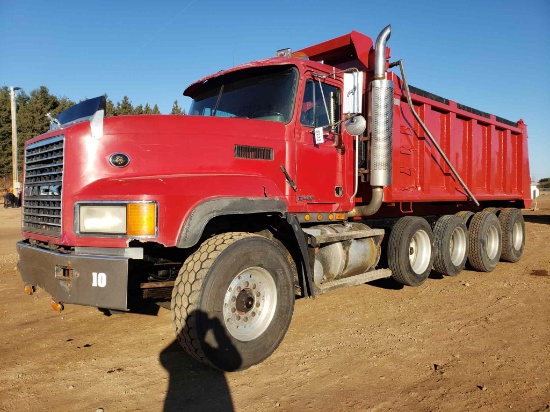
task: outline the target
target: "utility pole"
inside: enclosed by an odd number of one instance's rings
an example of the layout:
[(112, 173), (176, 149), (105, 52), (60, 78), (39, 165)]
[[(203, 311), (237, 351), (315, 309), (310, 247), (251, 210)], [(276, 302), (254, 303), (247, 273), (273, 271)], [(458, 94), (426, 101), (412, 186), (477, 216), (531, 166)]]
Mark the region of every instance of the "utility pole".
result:
[(18, 154), (17, 145), (18, 141), (17, 136), (17, 129), (16, 112), (17, 110), (15, 102), (15, 91), (20, 89), (20, 87), (13, 87), (13, 85), (10, 89), (11, 109), (12, 131), (12, 172), (14, 196), (18, 196), (18, 192), (20, 188), (18, 177)]

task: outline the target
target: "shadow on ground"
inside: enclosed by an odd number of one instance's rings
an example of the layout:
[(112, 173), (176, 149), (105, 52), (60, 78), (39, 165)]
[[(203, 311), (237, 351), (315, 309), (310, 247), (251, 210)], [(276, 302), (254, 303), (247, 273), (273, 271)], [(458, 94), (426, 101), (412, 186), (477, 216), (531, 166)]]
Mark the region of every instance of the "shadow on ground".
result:
[[(159, 358), (162, 365), (169, 373), (169, 386), (165, 400), (164, 411), (234, 411), (230, 391), (223, 371), (211, 368), (195, 360), (184, 351), (176, 339), (162, 351)], [(205, 357), (213, 364), (225, 370), (239, 370), (242, 364), (242, 357), (232, 343), (221, 323), (216, 316), (210, 317), (202, 311), (194, 311), (189, 314), (185, 323), (186, 338), (182, 332), (181, 341), (189, 341), (193, 336), (191, 350), (199, 357)], [(196, 350), (199, 346), (201, 350)]]
[(533, 223), (544, 224), (550, 225), (550, 215), (523, 215), (525, 222)]
[(164, 411), (168, 412), (177, 411), (234, 411), (230, 392), (226, 381), (224, 372), (210, 368), (190, 358), (183, 350), (176, 340), (175, 340), (160, 353), (160, 363), (169, 372), (169, 385), (165, 400)]

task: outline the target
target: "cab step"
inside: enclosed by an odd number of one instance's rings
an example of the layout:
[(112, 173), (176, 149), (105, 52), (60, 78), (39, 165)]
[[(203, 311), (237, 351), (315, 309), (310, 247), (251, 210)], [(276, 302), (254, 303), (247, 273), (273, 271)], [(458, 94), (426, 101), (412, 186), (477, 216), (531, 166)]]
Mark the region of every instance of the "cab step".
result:
[(318, 294), (322, 294), (330, 291), (344, 287), (360, 285), (365, 283), (384, 278), (388, 278), (391, 277), (392, 273), (390, 269), (378, 269), (361, 274), (345, 278), (332, 281), (319, 285), (315, 285), (318, 289)]

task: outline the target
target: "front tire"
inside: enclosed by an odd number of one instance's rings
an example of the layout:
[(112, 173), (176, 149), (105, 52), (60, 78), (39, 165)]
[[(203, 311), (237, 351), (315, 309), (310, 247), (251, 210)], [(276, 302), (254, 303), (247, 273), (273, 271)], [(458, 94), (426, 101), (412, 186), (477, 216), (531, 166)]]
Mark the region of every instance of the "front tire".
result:
[(407, 216), (400, 218), (392, 228), (388, 244), (388, 265), (392, 272), (392, 277), (400, 283), (410, 286), (419, 286), (428, 278), (432, 268), (434, 258), (433, 247), (433, 234), (429, 224), (425, 219), (419, 217)]
[(290, 324), (294, 306), (294, 282), (292, 269), (284, 252), (273, 242), (263, 237), (247, 233), (224, 233), (206, 240), (184, 263), (176, 280), (172, 295), (172, 316), (178, 340), (186, 352), (196, 359), (212, 367), (227, 371), (243, 370), (262, 361), (272, 354), (281, 342)]

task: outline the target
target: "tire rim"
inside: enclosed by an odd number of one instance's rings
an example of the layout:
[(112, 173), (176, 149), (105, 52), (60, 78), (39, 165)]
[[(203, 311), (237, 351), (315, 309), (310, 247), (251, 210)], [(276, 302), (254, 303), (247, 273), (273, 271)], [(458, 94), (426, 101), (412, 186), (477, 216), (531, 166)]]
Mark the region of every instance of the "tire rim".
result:
[(462, 264), (466, 253), (466, 247), (467, 241), (465, 232), (462, 228), (458, 227), (453, 230), (451, 237), (449, 248), (451, 261), (454, 266), (458, 266)]
[(225, 325), (229, 333), (235, 338), (242, 341), (250, 341), (263, 334), (270, 324), (274, 316), (277, 305), (277, 288), (272, 276), (266, 269), (258, 267), (250, 267), (239, 273), (231, 282), (225, 294), (223, 308), (223, 312)]
[(486, 239), (486, 247), (485, 247), (487, 255), (490, 260), (494, 260), (497, 256), (496, 257), (499, 247), (499, 240), (498, 231), (496, 227), (492, 225), (487, 232)]
[(523, 231), (521, 223), (522, 222), (516, 221), (513, 227), (512, 236), (512, 243), (515, 250), (518, 251), (520, 250), (523, 242)]
[(409, 258), (411, 267), (413, 271), (417, 274), (421, 274), (425, 272), (430, 262), (431, 256), (431, 246), (430, 239), (427, 233), (423, 230), (418, 230), (413, 236), (410, 242), (409, 249)]

